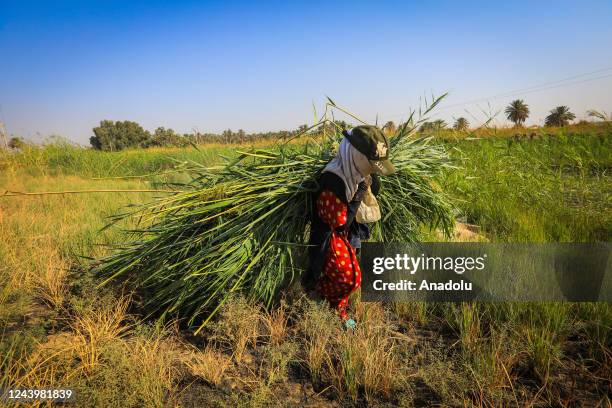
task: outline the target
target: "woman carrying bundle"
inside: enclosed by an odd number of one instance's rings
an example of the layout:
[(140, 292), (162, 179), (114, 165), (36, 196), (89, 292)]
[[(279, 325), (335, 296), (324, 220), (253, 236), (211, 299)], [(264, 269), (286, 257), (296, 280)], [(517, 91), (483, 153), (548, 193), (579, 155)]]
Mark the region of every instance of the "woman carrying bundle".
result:
[[(356, 247), (359, 247), (361, 239), (367, 239), (369, 234), (367, 227), (355, 221), (358, 213), (363, 214), (369, 213), (365, 203), (373, 201), (372, 191), (377, 192), (378, 186), (376, 175), (388, 175), (396, 171), (388, 159), (389, 147), (388, 141), (382, 131), (376, 127), (364, 125), (343, 132), (344, 137), (341, 142), (336, 156), (327, 164), (319, 178), (319, 190), (314, 194), (313, 217), (311, 224), (310, 243), (311, 247), (309, 268), (304, 278), (305, 288), (316, 289), (324, 297), (335, 310), (348, 328), (355, 328), (356, 322), (347, 313), (348, 296), (360, 287), (361, 280), (360, 268), (356, 255)], [(364, 218), (363, 222), (373, 221)]]

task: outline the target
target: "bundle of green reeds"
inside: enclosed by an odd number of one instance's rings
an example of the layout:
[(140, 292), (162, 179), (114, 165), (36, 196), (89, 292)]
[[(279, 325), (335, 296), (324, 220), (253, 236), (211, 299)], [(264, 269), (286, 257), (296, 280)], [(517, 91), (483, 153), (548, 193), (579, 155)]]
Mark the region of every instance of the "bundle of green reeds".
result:
[[(145, 305), (152, 312), (164, 317), (177, 315), (187, 320), (190, 325), (203, 326), (233, 292), (241, 292), (250, 299), (270, 304), (281, 289), (306, 266), (299, 255), (307, 243), (307, 231), (312, 209), (310, 194), (317, 189), (316, 178), (334, 154), (334, 147), (342, 137), (339, 130), (302, 143), (285, 144), (268, 150), (254, 149), (237, 152), (237, 156), (220, 166), (211, 167), (191, 162), (185, 169), (193, 178), (181, 187), (182, 192), (160, 198), (116, 217), (115, 221), (135, 217), (139, 220), (136, 227), (129, 230), (131, 240), (118, 246), (109, 256), (100, 260), (95, 269), (105, 283), (121, 277), (130, 279), (142, 292)], [(445, 151), (425, 139), (412, 137), (412, 133), (418, 124), (409, 119), (391, 138), (391, 159), (397, 170), (396, 174), (382, 179), (382, 189), (379, 197), (383, 218), (375, 228), (375, 238), (386, 241), (415, 241), (422, 224), (438, 227), (448, 234), (454, 224), (450, 205), (444, 194), (435, 187), (432, 179), (449, 161)]]

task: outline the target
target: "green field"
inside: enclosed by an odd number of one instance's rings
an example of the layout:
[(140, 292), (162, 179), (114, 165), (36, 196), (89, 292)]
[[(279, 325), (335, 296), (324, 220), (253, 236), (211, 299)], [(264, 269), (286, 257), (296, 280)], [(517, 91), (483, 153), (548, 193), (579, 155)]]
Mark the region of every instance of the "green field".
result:
[[(107, 252), (104, 245), (125, 239), (116, 229), (101, 230), (110, 216), (129, 203), (142, 203), (161, 193), (143, 192), (91, 193), (81, 194), (0, 197), (0, 384), (40, 388), (59, 384), (78, 388), (81, 406), (234, 406), (295, 405), (450, 406), (609, 406), (612, 389), (612, 309), (608, 304), (570, 303), (526, 304), (404, 304), (384, 305), (360, 302), (357, 295), (352, 304), (361, 327), (353, 334), (343, 332), (331, 311), (304, 299), (296, 286), (288, 289), (285, 302), (269, 311), (236, 298), (221, 311), (214, 322), (196, 337), (173, 323), (161, 327), (140, 314), (138, 296), (131, 293), (129, 286), (100, 288), (88, 271), (89, 261)], [(495, 242), (581, 242), (610, 241), (612, 234), (612, 125), (605, 123), (556, 129), (536, 129), (516, 138), (514, 130), (482, 130), (472, 133), (444, 132), (434, 137), (450, 151), (456, 166), (434, 182), (455, 199), (458, 221), (475, 226), (478, 233), (470, 238)], [(28, 147), (20, 152), (0, 152), (0, 192), (51, 192), (71, 190), (146, 190), (166, 188), (162, 182), (180, 180), (186, 176), (174, 168), (186, 161), (213, 163), (235, 154), (235, 146), (214, 145), (195, 148), (134, 150), (110, 153), (57, 144), (44, 147)], [(422, 229), (422, 240), (439, 239), (439, 232)]]

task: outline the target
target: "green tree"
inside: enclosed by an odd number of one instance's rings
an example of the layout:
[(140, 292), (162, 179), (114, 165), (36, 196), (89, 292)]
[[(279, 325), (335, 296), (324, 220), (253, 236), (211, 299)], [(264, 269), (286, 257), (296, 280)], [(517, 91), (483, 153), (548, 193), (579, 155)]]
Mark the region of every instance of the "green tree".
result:
[(440, 119), (439, 119), (432, 122), (433, 128), (438, 131), (447, 127), (447, 124), (444, 120)]
[(515, 127), (521, 126), (529, 116), (530, 112), (527, 104), (525, 104), (523, 100), (518, 99), (513, 101), (506, 107), (505, 112), (507, 118), (515, 124)]
[(244, 143), (246, 140), (246, 133), (243, 129), (239, 129), (236, 135), (237, 141), (237, 142), (242, 143)]
[(342, 131), (347, 130), (352, 126), (345, 121), (343, 120), (338, 120), (334, 122), (338, 128)]
[(172, 129), (169, 128), (167, 129), (163, 127), (158, 127), (150, 138), (141, 143), (141, 147), (150, 147), (179, 146), (177, 147), (189, 145), (189, 140), (185, 137), (177, 133)]
[(463, 131), (468, 129), (469, 125), (469, 121), (465, 118), (464, 117), (460, 117), (458, 118), (457, 118), (453, 126), (454, 129), (459, 131)]
[(545, 126), (555, 126), (560, 127), (568, 125), (571, 120), (575, 119), (575, 115), (571, 112), (567, 106), (559, 106), (550, 111), (549, 115), (545, 119)]
[(103, 120), (98, 127), (93, 128), (94, 135), (90, 139), (90, 143), (94, 149), (109, 151), (116, 151), (146, 145), (149, 141), (151, 137), (150, 133), (141, 127), (138, 123), (130, 121), (119, 121)]
[(223, 131), (221, 136), (224, 143), (232, 143), (233, 141), (234, 134), (231, 129), (228, 129)]
[(443, 120), (439, 119), (432, 122), (429, 121), (423, 122), (419, 129), (420, 132), (428, 132), (439, 131), (447, 127), (447, 123)]
[(9, 140), (8, 145), (8, 147), (12, 149), (23, 149), (28, 144), (20, 137), (13, 137)]
[(419, 128), (419, 132), (423, 132), (430, 131), (433, 129), (433, 123), (429, 121), (424, 121)]

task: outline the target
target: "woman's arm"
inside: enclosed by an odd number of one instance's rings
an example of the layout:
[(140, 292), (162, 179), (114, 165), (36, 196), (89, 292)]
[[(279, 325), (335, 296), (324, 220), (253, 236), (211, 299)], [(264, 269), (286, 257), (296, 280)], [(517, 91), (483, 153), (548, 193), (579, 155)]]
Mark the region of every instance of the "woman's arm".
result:
[(372, 178), (368, 176), (365, 180), (358, 184), (358, 188), (351, 202), (348, 203), (347, 220), (345, 224), (339, 228), (344, 231), (348, 231), (356, 216), (358, 209), (365, 194), (372, 183)]
[(371, 190), (373, 195), (376, 196), (379, 194), (381, 186), (380, 180), (378, 175), (374, 174), (372, 174), (371, 179), (372, 177)]

